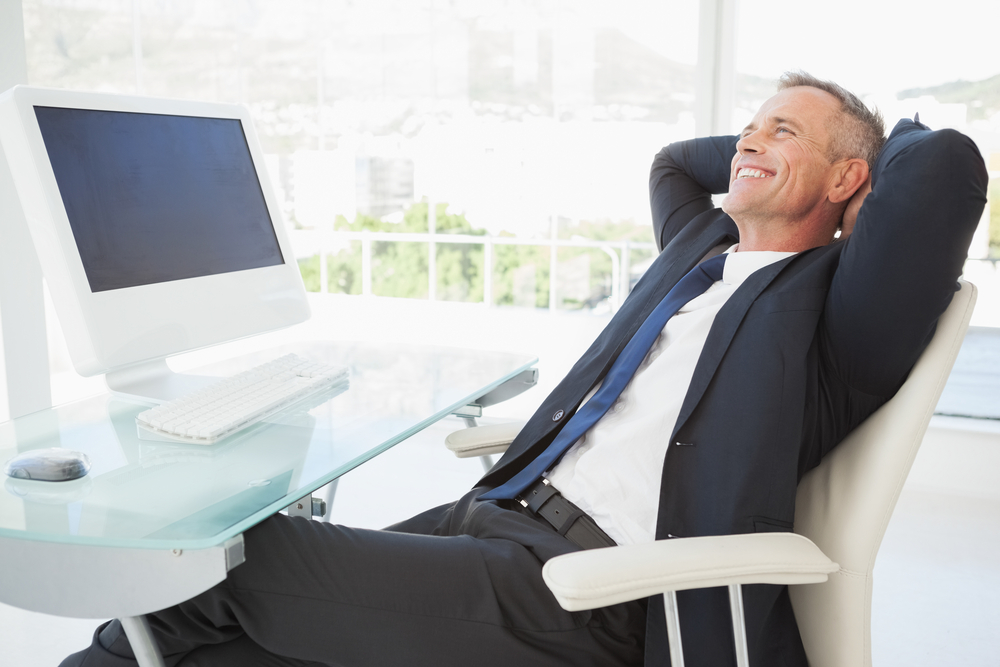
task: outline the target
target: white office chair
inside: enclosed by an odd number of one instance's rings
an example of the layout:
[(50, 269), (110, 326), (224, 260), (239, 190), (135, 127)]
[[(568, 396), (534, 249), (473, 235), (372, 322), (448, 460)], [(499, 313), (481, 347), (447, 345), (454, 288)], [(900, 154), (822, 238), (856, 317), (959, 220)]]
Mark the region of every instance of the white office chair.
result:
[[(543, 569), (543, 577), (563, 608), (572, 611), (595, 608), (664, 593), (672, 665), (682, 667), (681, 642), (676, 612), (676, 590), (729, 585), (736, 640), (737, 665), (748, 665), (740, 585), (750, 583), (790, 584), (791, 599), (809, 662), (814, 667), (871, 667), (871, 599), (873, 570), (878, 549), (899, 495), (964, 338), (975, 302), (976, 288), (961, 280), (961, 288), (940, 320), (934, 338), (895, 397), (867, 419), (800, 481), (793, 533), (771, 533), (680, 539), (578, 552), (551, 559)], [(498, 453), (503, 437), (516, 435), (516, 424), (464, 430), (450, 436), (448, 446), (459, 455), (472, 456), (476, 450)]]

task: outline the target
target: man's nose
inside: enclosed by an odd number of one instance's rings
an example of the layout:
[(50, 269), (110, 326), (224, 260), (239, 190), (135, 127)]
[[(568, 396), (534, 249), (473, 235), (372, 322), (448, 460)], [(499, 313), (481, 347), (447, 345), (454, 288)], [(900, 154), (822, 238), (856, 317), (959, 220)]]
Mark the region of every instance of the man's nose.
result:
[(738, 154), (757, 153), (760, 151), (760, 143), (756, 138), (756, 132), (752, 132), (741, 137), (738, 141), (736, 146)]

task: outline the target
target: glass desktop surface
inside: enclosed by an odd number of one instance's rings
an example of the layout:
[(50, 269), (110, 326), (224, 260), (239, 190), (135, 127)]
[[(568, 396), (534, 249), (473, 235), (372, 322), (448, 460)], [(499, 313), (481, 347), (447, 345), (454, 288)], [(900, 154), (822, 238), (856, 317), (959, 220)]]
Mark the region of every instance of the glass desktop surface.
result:
[(13, 479), (0, 474), (0, 536), (34, 540), (128, 548), (195, 549), (218, 545), (396, 444), (536, 363), (529, 356), (422, 347), (314, 344), (282, 348), (201, 369), (204, 374), (230, 375), (291, 351), (321, 362), (344, 364), (350, 368), (350, 386), (335, 388), (209, 447), (139, 439), (134, 417), (150, 405), (106, 394), (81, 400), (0, 424), (0, 464), (25, 451), (56, 446), (86, 452), (93, 466), (89, 474), (78, 480), (57, 483)]

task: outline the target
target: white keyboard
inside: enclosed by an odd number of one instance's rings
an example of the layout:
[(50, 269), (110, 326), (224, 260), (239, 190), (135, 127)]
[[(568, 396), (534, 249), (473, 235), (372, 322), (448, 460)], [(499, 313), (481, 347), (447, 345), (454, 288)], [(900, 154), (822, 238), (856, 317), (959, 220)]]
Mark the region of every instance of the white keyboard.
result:
[(140, 430), (153, 434), (157, 439), (207, 445), (234, 434), (266, 418), (295, 403), (348, 380), (348, 368), (340, 366), (332, 366), (311, 362), (292, 353), (252, 369), (218, 382), (198, 392), (167, 402), (138, 414), (135, 420)]

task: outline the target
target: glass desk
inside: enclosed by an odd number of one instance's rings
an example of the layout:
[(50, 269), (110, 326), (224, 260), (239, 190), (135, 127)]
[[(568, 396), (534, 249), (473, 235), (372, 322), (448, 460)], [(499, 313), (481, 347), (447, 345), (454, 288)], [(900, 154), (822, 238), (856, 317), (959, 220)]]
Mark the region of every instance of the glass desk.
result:
[(0, 510), (0, 601), (30, 610), (84, 618), (133, 617), (186, 600), (224, 579), (228, 570), (242, 562), (242, 532), (410, 436), (530, 369), (537, 359), (525, 356), (422, 347), (377, 348), (372, 346), (317, 343), (280, 348), (200, 369), (204, 375), (229, 375), (289, 352), (350, 367), (350, 382), (211, 446), (186, 445), (140, 439), (133, 419), (150, 404), (104, 394), (0, 423), (0, 464), (26, 450), (55, 447), (85, 451), (92, 463), (91, 473), (79, 480), (58, 483), (36, 482), (3, 477)]

